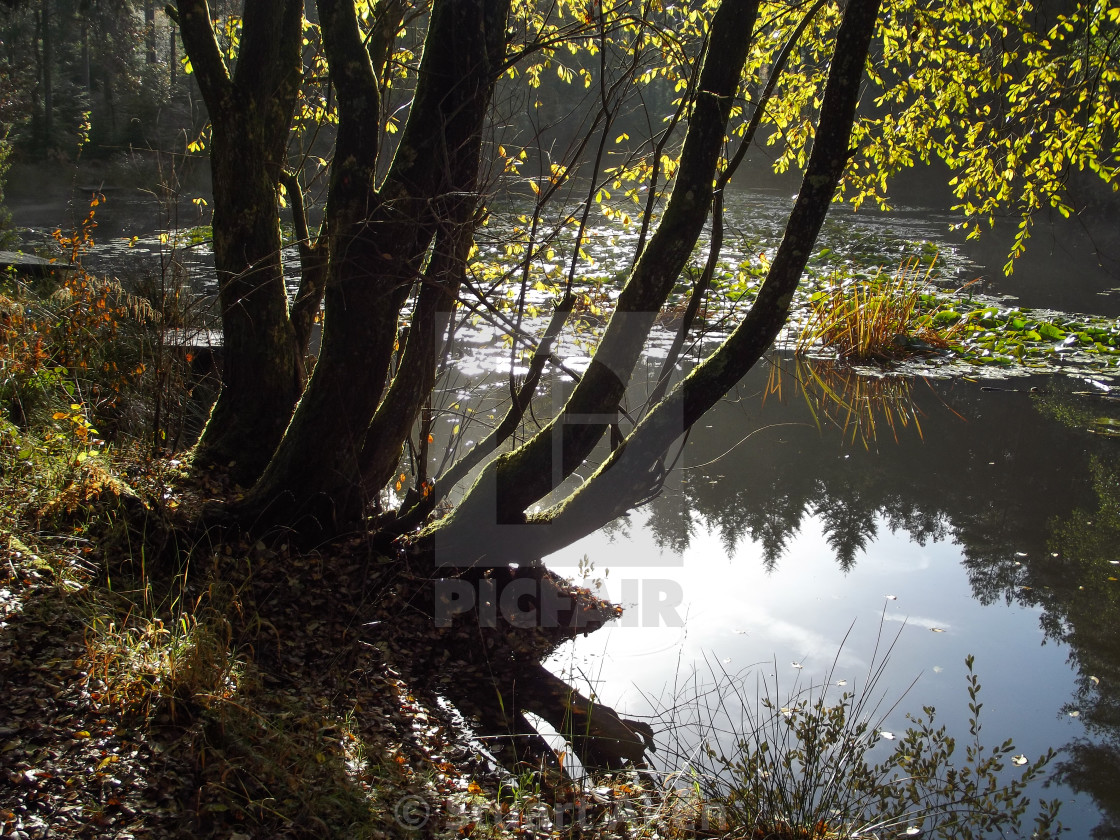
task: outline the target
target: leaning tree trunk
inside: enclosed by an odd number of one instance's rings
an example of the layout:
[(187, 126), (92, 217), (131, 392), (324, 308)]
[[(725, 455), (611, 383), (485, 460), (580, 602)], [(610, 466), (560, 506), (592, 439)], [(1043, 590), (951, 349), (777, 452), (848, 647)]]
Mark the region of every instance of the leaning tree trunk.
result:
[(581, 465), (615, 419), (631, 375), (656, 317), (683, 269), (701, 233), (711, 205), (711, 187), (723, 147), (729, 117), (751, 40), (758, 8), (757, 0), (722, 3), (713, 18), (707, 52), (699, 81), (697, 102), (690, 118), (675, 183), (662, 220), (631, 273), (589, 367), (567, 401), (561, 414), (521, 447), (490, 462), (449, 519), (437, 527), (444, 564), (470, 565), (479, 545), (477, 528), (499, 528), (524, 524), (524, 508), (542, 498)]
[(467, 519), (461, 516), (462, 506), (415, 542), (412, 552), (435, 565), (465, 565), (462, 558), (480, 554), (476, 546), (485, 546), (487, 566), (529, 561), (548, 555), (595, 531), (630, 510), (640, 500), (657, 492), (664, 477), (662, 459), (671, 445), (734, 387), (762, 356), (787, 321), (793, 297), (850, 155), (849, 146), (863, 72), (881, 0), (849, 0), (838, 34), (823, 98), (814, 144), (798, 196), (766, 278), (750, 311), (729, 337), (644, 417), (594, 474), (563, 501), (520, 524), (496, 522), (493, 514)]
[[(464, 536), (474, 539), (473, 557), (487, 553), (488, 566), (524, 561), (555, 551), (619, 516), (660, 481), (660, 460), (670, 445), (731, 389), (758, 360), (787, 320), (791, 301), (846, 164), (861, 80), (881, 0), (849, 0), (837, 37), (813, 147), (800, 191), (781, 243), (753, 308), (723, 344), (648, 413), (602, 467), (564, 502), (521, 526), (502, 526), (490, 517), (473, 524), (457, 516), (441, 522), (413, 543), (412, 555), (437, 566), (449, 559), (446, 552), (441, 556), (439, 539), (449, 527), (459, 529), (452, 537), (456, 561), (470, 555), (461, 547)], [(568, 738), (587, 765), (613, 768), (628, 764), (642, 768), (646, 749), (652, 746), (653, 732), (643, 723), (621, 719), (613, 710), (593, 703), (534, 663), (520, 661), (512, 676), (497, 684), (503, 713), (518, 726), (516, 733), (525, 739), (523, 712), (529, 710), (543, 717)], [(483, 571), (477, 567), (463, 571), (456, 582), (475, 587), (476, 601), (463, 619), (480, 622), (482, 606), (501, 602), (496, 581), (509, 578), (508, 568)], [(535, 602), (538, 618), (544, 614), (547, 600), (542, 591)], [(543, 583), (548, 570), (534, 569)], [(491, 583), (484, 599), (482, 581)]]
[(178, 23), (212, 122), (211, 159), (214, 200), (214, 251), (224, 338), (223, 387), (195, 454), (195, 467), (229, 466), (240, 482), (249, 484), (260, 475), (282, 437), (301, 389), (300, 349), (289, 315), (280, 254), (281, 240), (278, 212), (278, 190), (298, 91), (301, 63), (302, 2), (298, 0), (246, 4), (237, 68), (232, 77), (218, 48), (206, 0), (178, 0)]
[[(323, 347), (311, 379), (282, 443), (260, 481), (232, 513), (242, 521), (260, 528), (275, 525), (294, 529), (310, 541), (356, 523), (367, 500), (361, 485), (361, 462), (377, 461), (367, 447), (367, 431), (385, 388), (402, 306), (412, 284), (420, 277), (422, 264), (440, 222), (450, 218), (464, 197), (476, 193), (482, 130), (496, 73), (504, 54), (508, 0), (439, 0), (433, 5), (414, 101), (392, 165), (380, 190), (373, 187), (376, 156), (373, 114), (378, 104), (376, 79), (357, 27), (352, 4), (343, 0), (319, 0), (332, 81), (338, 97), (339, 125), (328, 203), (331, 248), (325, 302)], [(372, 444), (400, 451), (400, 434)], [(425, 376), (423, 370), (404, 369), (400, 376)]]
[(458, 295), (475, 229), (474, 197), (470, 196), (453, 215), (457, 217), (444, 224), (436, 235), (431, 254), (417, 293), (414, 311), (400, 358), (400, 367), (367, 430), (359, 464), (362, 480), (367, 494), (372, 495), (388, 484), (398, 468), (403, 452), (403, 446), (424, 403), (428, 400), (436, 382), (439, 343), (444, 337)]

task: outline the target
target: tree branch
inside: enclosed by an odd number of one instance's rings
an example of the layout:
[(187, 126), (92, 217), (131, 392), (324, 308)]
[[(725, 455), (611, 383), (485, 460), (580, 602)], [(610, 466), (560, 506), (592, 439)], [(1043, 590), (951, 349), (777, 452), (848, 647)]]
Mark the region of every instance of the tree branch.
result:
[[(325, 220), (316, 238), (312, 239), (308, 226), (302, 188), (296, 173), (284, 171), (281, 176), (281, 182), (285, 188), (292, 211), (297, 246), (301, 264), (300, 283), (290, 313), (301, 358), (307, 353), (314, 319), (320, 308), (327, 277), (329, 251), (328, 247), (329, 235)], [(303, 379), (307, 371), (302, 371)]]
[[(653, 321), (688, 258), (705, 222), (710, 204), (710, 186), (725, 136), (727, 121), (751, 40), (758, 6), (758, 1), (723, 3), (713, 18), (708, 53), (700, 76), (698, 97), (685, 139), (677, 179), (663, 219), (621, 293), (616, 308), (591, 363), (570, 396), (561, 415), (519, 449), (501, 457), (485, 470), (475, 492), (473, 488), (439, 530), (447, 536), (458, 526), (470, 532), (474, 523), (512, 524), (524, 520), (523, 509), (552, 490), (558, 480), (570, 475), (595, 447), (621, 403), (626, 384), (641, 353)], [(474, 534), (461, 547), (478, 544)]]
[[(799, 194), (768, 275), (750, 312), (725, 341), (642, 420), (624, 442), (580, 489), (538, 517), (545, 527), (531, 528), (543, 538), (528, 549), (543, 554), (571, 541), (592, 532), (627, 510), (636, 489), (646, 488), (667, 448), (733, 387), (760, 358), (786, 322), (792, 298), (849, 157), (849, 145), (867, 52), (877, 21), (880, 0), (849, 0), (837, 38), (821, 109), (816, 137)], [(526, 534), (521, 534), (515, 554), (526, 551)]]
[(230, 107), (230, 98), (232, 94), (232, 84), (229, 72), (218, 45), (207, 0), (177, 0), (177, 17), (183, 42), (201, 91), (211, 113), (211, 119), (224, 119), (226, 110)]
[(726, 186), (745, 158), (764, 116), (766, 105), (772, 97), (777, 83), (792, 52), (810, 22), (827, 0), (817, 0), (797, 25), (774, 61), (771, 71), (759, 100), (755, 103), (751, 119), (746, 128), (738, 148), (717, 180), (713, 194), (712, 229), (707, 260), (701, 276), (694, 288), (683, 318), (661, 368), (656, 386), (648, 399), (648, 404), (654, 404), (662, 398), (668, 386), (669, 380), (704, 297), (714, 276), (723, 243), (723, 221), (724, 193)]
[(360, 456), (362, 477), (369, 493), (374, 494), (388, 483), (399, 462), (403, 444), (420, 410), (436, 382), (436, 343), (445, 332), (463, 275), (476, 224), (473, 203), (466, 201), (457, 218), (448, 221), (437, 234), (429, 264), (425, 270), (399, 368), (385, 397), (371, 421)]
[(367, 38), (366, 49), (374, 74), (379, 80), (383, 79), (388, 60), (392, 53), (392, 46), (403, 23), (407, 5), (403, 0), (383, 0), (376, 5), (374, 24)]
[(335, 188), (335, 170), (347, 169), (339, 177), (355, 179), (354, 189), (372, 188), (372, 180), (364, 181), (365, 169), (372, 171), (378, 155), (378, 125), (380, 102), (377, 78), (359, 29), (354, 3), (349, 0), (318, 0), (324, 50), (328, 58), (330, 79), (338, 101), (339, 124), (332, 173), (332, 192)]

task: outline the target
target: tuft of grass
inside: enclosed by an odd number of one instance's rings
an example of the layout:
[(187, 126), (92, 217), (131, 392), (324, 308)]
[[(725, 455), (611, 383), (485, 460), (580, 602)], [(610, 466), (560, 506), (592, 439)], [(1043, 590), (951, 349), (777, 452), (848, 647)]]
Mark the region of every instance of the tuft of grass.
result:
[(951, 327), (941, 328), (923, 315), (923, 298), (932, 267), (922, 273), (922, 263), (913, 259), (903, 263), (892, 275), (880, 271), (870, 277), (830, 278), (825, 288), (810, 296), (808, 318), (801, 330), (797, 346), (798, 352), (805, 352), (818, 344), (835, 350), (841, 359), (848, 362), (887, 362), (921, 353), (950, 347)]
[(93, 616), (87, 625), (86, 644), (86, 680), (96, 702), (117, 708), (122, 712), (149, 720), (165, 709), (172, 719), (182, 719), (182, 711), (230, 700), (236, 695), (245, 675), (245, 663), (231, 646), (229, 623), (218, 615), (207, 615), (200, 621), (194, 614), (185, 614), (168, 626), (160, 618), (152, 616), (140, 618), (125, 617), (121, 626), (107, 615)]

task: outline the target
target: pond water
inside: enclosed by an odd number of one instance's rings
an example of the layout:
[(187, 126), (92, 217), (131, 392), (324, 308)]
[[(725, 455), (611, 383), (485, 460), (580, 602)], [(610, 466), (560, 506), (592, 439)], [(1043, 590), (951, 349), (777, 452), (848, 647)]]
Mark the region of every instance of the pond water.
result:
[[(882, 729), (901, 734), (926, 705), (962, 744), (970, 731), (965, 659), (973, 655), (982, 686), (981, 741), (992, 747), (1009, 738), (1032, 761), (1054, 747), (1067, 781), (1032, 788), (1031, 795), (1063, 800), (1062, 820), (1074, 837), (1120, 836), (1120, 638), (1120, 442), (1120, 393), (1110, 374), (1074, 370), (1062, 376), (1007, 376), (997, 370), (947, 378), (857, 376), (824, 360), (799, 365), (786, 353), (774, 353), (694, 429), (665, 490), (656, 500), (605, 530), (545, 559), (548, 565), (628, 607), (622, 620), (560, 649), (548, 666), (626, 716), (649, 719), (667, 742), (679, 737), (672, 727), (692, 720), (688, 701), (714, 687), (728, 697), (726, 675), (743, 676), (750, 689), (763, 679), (780, 705), (796, 686), (845, 682), (831, 691), (860, 690), (874, 661), (894, 642), (876, 695), (884, 697)], [(985, 292), (1003, 301), (1027, 277), (1016, 305), (1047, 307), (1070, 301), (1084, 311), (1115, 316), (1117, 278), (1099, 264), (1091, 240), (1063, 233), (1060, 247), (1035, 263), (1029, 255), (1009, 281), (999, 274), (1005, 252), (988, 245), (995, 269), (975, 261), (981, 250), (944, 236), (948, 215), (908, 208), (897, 217), (834, 214), (821, 240), (847, 265), (896, 264), (931, 239), (946, 258), (939, 282), (952, 289), (978, 277)], [(498, 332), (485, 326), (464, 332), (458, 372), (469, 379), (449, 391), (447, 424), (459, 423), (469, 402), (479, 414), (489, 408), (475, 388), (485, 372), (502, 369), (491, 353)], [(732, 208), (730, 260), (741, 259), (775, 230), (789, 196), (773, 193), (739, 197)], [(650, 346), (645, 382), (635, 383), (630, 397), (638, 404), (663, 355), (665, 334)], [(820, 382), (866, 413), (857, 425), (812, 382)], [(1064, 254), (1065, 272), (1047, 275), (1056, 290), (1038, 283)], [(680, 769), (674, 757), (660, 768)]]
[[(651, 716), (659, 729), (673, 721), (673, 704), (722, 673), (764, 677), (780, 696), (798, 684), (845, 681), (858, 690), (871, 663), (898, 634), (880, 688), (894, 707), (881, 726), (894, 732), (906, 730), (906, 713), (935, 705), (938, 720), (963, 739), (969, 730), (964, 658), (974, 654), (982, 686), (983, 741), (993, 745), (1013, 737), (1017, 751), (1032, 759), (1054, 746), (1071, 766), (1070, 782), (1040, 792), (1066, 801), (1062, 817), (1075, 837), (1120, 835), (1120, 443), (1110, 434), (1120, 427), (1120, 390), (1093, 374), (1007, 379), (858, 379), (821, 361), (811, 370), (778, 353), (750, 374), (688, 437), (680, 463), (658, 498), (611, 527), (547, 559), (560, 574), (586, 577), (629, 610), (621, 621), (562, 648), (548, 665), (630, 717)], [(1035, 247), (1008, 281), (998, 275), (1004, 257), (999, 242), (974, 246), (946, 235), (949, 217), (939, 211), (906, 207), (892, 217), (837, 211), (831, 218), (822, 243), (848, 260), (898, 265), (913, 244), (932, 239), (945, 257), (944, 285), (984, 278), (987, 293), (1019, 295), (1021, 304), (1114, 316), (1120, 313), (1116, 268), (1094, 250), (1095, 239), (1072, 228), (1036, 234)], [(738, 198), (729, 225), (730, 256), (743, 257), (779, 229), (790, 194), (779, 189)], [(478, 384), (507, 361), (493, 329), (463, 333), (463, 357), (445, 398), (485, 410), (487, 397)], [(99, 210), (102, 241), (121, 243), (134, 235), (158, 252), (158, 203), (139, 191), (126, 191)], [(18, 172), (8, 194), (15, 224), (49, 227), (69, 195)], [(876, 426), (844, 427), (844, 411), (797, 385), (817, 377), (870, 410)], [(110, 268), (120, 264), (120, 247), (99, 255)]]
[[(1050, 747), (1077, 746), (1076, 761), (1116, 767), (1116, 701), (1120, 667), (1115, 618), (1120, 595), (1120, 452), (1115, 441), (1092, 432), (1096, 419), (1120, 413), (1095, 387), (1067, 378), (1039, 378), (991, 383), (950, 380), (910, 382), (909, 391), (922, 430), (912, 422), (895, 436), (881, 423), (876, 440), (861, 441), (822, 418), (820, 429), (800, 394), (767, 395), (769, 371), (757, 370), (689, 436), (680, 471), (660, 498), (622, 523), (548, 558), (549, 566), (574, 577), (582, 559), (605, 592), (630, 609), (625, 619), (561, 649), (550, 665), (625, 714), (673, 722), (672, 706), (690, 696), (696, 679), (710, 686), (722, 672), (764, 677), (780, 701), (793, 685), (843, 680), (858, 691), (875, 654), (898, 635), (880, 688), (889, 702), (902, 698), (882, 726), (895, 733), (906, 730), (905, 714), (933, 705), (939, 721), (963, 739), (968, 732), (964, 658), (974, 654), (982, 685), (984, 740), (993, 745), (1013, 737), (1018, 751), (1033, 759)], [(1090, 777), (1098, 803), (1065, 787), (1043, 792), (1067, 801), (1063, 819), (1083, 837), (1115, 803), (1113, 777)]]

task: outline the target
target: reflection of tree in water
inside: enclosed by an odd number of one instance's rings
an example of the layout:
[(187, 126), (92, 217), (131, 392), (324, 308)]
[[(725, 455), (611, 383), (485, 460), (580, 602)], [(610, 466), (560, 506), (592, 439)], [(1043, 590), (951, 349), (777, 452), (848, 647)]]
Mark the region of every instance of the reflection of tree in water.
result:
[[(1071, 788), (1089, 793), (1106, 815), (1095, 836), (1120, 837), (1120, 567), (1120, 462), (1114, 441), (1086, 431), (1100, 426), (1101, 401), (1083, 395), (1069, 381), (1039, 379), (993, 388), (956, 380), (915, 388), (915, 410), (922, 411), (922, 433), (845, 446), (810, 418), (803, 401), (738, 402), (739, 417), (722, 418), (713, 425), (734, 428), (736, 438), (753, 428), (769, 429), (767, 438), (733, 450), (713, 465), (730, 478), (688, 471), (678, 493), (669, 493), (653, 502), (649, 525), (662, 545), (683, 552), (695, 528), (716, 530), (730, 555), (746, 537), (768, 567), (776, 565), (807, 518), (815, 518), (840, 566), (849, 570), (882, 528), (903, 533), (918, 544), (950, 538), (959, 544), (974, 596), (983, 603), (1017, 603), (1042, 607), (1042, 626), (1048, 637), (1066, 644), (1081, 676), (1076, 704), (1090, 736), (1071, 743), (1060, 771)], [(727, 449), (726, 442), (696, 442), (692, 462), (707, 463)]]
[(684, 493), (670, 493), (658, 498), (657, 515), (649, 518), (645, 526), (650, 532), (658, 546), (665, 550), (681, 554), (688, 546), (695, 533), (696, 524), (693, 519), (688, 498)]
[(648, 526), (661, 547), (678, 551), (686, 549), (697, 526), (717, 531), (728, 554), (734, 553), (744, 537), (756, 543), (766, 567), (775, 568), (806, 517), (816, 517), (834, 554), (844, 570), (852, 567), (884, 521), (891, 530), (903, 530), (917, 543), (944, 538), (950, 532), (936, 494), (923, 494), (938, 458), (930, 459), (930, 467), (915, 466), (909, 473), (896, 460), (921, 457), (923, 433), (916, 421), (921, 409), (912, 401), (910, 380), (859, 377), (826, 361), (778, 362), (759, 395), (743, 398), (724, 409), (749, 415), (712, 425), (732, 429), (735, 436), (744, 433), (742, 419), (756, 425), (751, 439), (723, 454), (720, 441), (699, 442), (700, 451), (688, 450), (692, 463), (713, 461), (724, 476), (687, 468), (678, 493), (668, 492), (654, 502)]
[[(748, 444), (728, 451), (725, 440), (690, 441), (689, 460), (717, 467), (721, 474), (687, 469), (678, 487), (651, 502), (647, 526), (663, 548), (685, 551), (697, 527), (717, 531), (729, 554), (746, 538), (756, 543), (764, 564), (775, 566), (807, 518), (816, 518), (840, 565), (850, 569), (883, 525), (921, 545), (951, 537), (963, 546), (976, 597), (984, 603), (1013, 599), (1023, 584), (1027, 557), (1033, 561), (1045, 553), (1049, 520), (1093, 498), (1081, 468), (1090, 436), (1041, 419), (1033, 409), (1030, 387), (986, 388), (965, 381), (948, 381), (915, 388), (913, 411), (923, 415), (923, 429), (863, 444), (816, 421), (800, 400), (768, 401), (761, 407), (744, 399), (724, 409), (735, 416), (720, 417), (714, 428), (727, 427), (740, 437), (747, 423), (760, 430)], [(1046, 397), (1061, 397), (1061, 381), (1043, 381)]]
[(1090, 736), (1072, 741), (1059, 768), (1060, 777), (1072, 788), (1091, 794), (1107, 817), (1094, 832), (1094, 837), (1120, 837), (1120, 693), (1120, 653), (1116, 631), (1120, 626), (1120, 504), (1120, 459), (1111, 459), (1093, 458), (1089, 467), (1098, 500), (1097, 510), (1079, 509), (1054, 525), (1050, 545), (1052, 556), (1043, 567), (1029, 578), (1032, 588), (1024, 591), (1019, 600), (1043, 607), (1042, 625), (1047, 637), (1066, 643), (1079, 674), (1077, 700), (1064, 711), (1078, 713)]
[(790, 537), (798, 531), (810, 502), (803, 494), (792, 492), (782, 492), (776, 487), (773, 493), (753, 502), (747, 497), (752, 494), (736, 493), (730, 504), (717, 511), (709, 521), (714, 521), (718, 525), (724, 546), (730, 551), (736, 547), (743, 534), (760, 543), (764, 561), (768, 568), (773, 568), (785, 550)]
[(698, 498), (695, 508), (711, 527), (717, 528), (730, 555), (744, 537), (757, 543), (766, 568), (775, 568), (785, 552), (790, 539), (798, 532), (806, 518), (816, 518), (840, 566), (846, 571), (854, 567), (860, 554), (877, 535), (882, 522), (892, 531), (903, 531), (917, 544), (944, 539), (948, 535), (949, 527), (941, 509), (917, 506), (912, 499), (901, 496), (873, 476), (857, 477), (847, 474), (834, 474), (807, 481), (802, 473), (795, 471), (787, 475), (774, 475), (768, 492), (760, 494), (757, 488), (740, 488), (712, 508)]
[[(862, 386), (849, 402), (834, 402), (831, 410), (819, 391), (807, 395), (787, 386), (786, 394), (777, 396), (772, 374), (763, 406), (750, 419), (758, 424), (757, 438), (719, 458), (716, 464), (725, 475), (686, 470), (679, 493), (668, 492), (653, 503), (648, 526), (661, 547), (683, 552), (699, 523), (718, 532), (728, 554), (734, 553), (744, 537), (756, 543), (765, 565), (772, 568), (778, 563), (806, 517), (816, 517), (841, 567), (850, 569), (884, 522), (892, 530), (903, 530), (917, 543), (944, 538), (950, 532), (936, 492), (926, 495), (923, 490), (931, 487), (928, 467), (905, 468), (906, 459), (922, 458), (922, 440), (916, 426), (907, 431), (897, 417), (915, 412), (905, 380), (875, 380), (874, 390)], [(884, 405), (876, 426), (891, 429), (883, 441), (870, 434), (868, 412)], [(800, 367), (794, 374), (807, 390), (823, 380), (819, 370), (809, 375)], [(726, 425), (741, 434), (743, 424), (732, 419)], [(707, 462), (707, 453), (691, 455), (694, 461)], [(848, 387), (832, 377), (830, 388)], [(715, 448), (718, 457), (719, 441), (700, 444)], [(837, 400), (841, 390), (833, 390), (829, 399)], [(896, 418), (887, 424), (885, 415)]]

